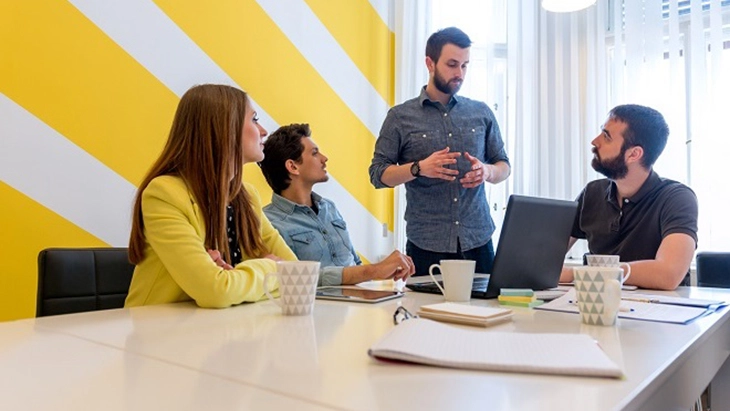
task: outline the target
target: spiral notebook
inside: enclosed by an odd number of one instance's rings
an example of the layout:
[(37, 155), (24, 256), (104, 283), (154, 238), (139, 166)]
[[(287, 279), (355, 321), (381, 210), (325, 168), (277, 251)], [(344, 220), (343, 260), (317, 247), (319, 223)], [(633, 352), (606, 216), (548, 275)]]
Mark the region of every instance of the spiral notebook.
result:
[(425, 319), (409, 319), (396, 326), (369, 349), (368, 354), (375, 359), (395, 360), (441, 367), (490, 371), (599, 377), (621, 378), (623, 374), (622, 369), (611, 360), (590, 336), (582, 334), (559, 334), (496, 332), (473, 329), (466, 329)]

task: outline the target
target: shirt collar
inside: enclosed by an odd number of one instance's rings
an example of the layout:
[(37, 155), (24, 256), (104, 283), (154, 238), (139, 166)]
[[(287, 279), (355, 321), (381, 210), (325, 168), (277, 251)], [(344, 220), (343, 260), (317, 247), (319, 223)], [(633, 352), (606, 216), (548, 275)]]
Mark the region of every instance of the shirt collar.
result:
[[(423, 87), (419, 96), (419, 104), (423, 107), (426, 102), (430, 102), (432, 104), (440, 104), (440, 102), (435, 100), (430, 99), (426, 91), (426, 86)], [(446, 107), (449, 108), (453, 107), (454, 105), (458, 103), (460, 98), (456, 95), (452, 95)]]
[[(654, 170), (652, 170), (648, 177), (637, 192), (637, 193), (625, 200), (632, 203), (639, 203), (644, 197), (658, 186), (660, 185), (662, 180)], [(606, 197), (608, 201), (615, 201), (617, 198), (617, 189), (615, 181), (609, 179), (610, 183), (606, 190)]]
[[(279, 194), (273, 193), (272, 196), (272, 204), (284, 212), (290, 215), (293, 214), (296, 208), (310, 208), (305, 205), (301, 205), (285, 198)], [(316, 203), (321, 210), (320, 204), (321, 204), (322, 197), (316, 193), (312, 191), (312, 201)]]

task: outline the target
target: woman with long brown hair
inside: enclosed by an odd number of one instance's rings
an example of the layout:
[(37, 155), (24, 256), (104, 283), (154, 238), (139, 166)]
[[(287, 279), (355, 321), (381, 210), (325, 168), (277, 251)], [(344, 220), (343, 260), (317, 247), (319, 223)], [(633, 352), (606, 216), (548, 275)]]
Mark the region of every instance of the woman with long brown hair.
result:
[(264, 297), (263, 284), (264, 274), (276, 271), (275, 261), (297, 259), (262, 212), (259, 195), (253, 186), (242, 182), (243, 164), (263, 160), (263, 138), (268, 133), (258, 123), (257, 115), (251, 108), (246, 93), (234, 87), (208, 84), (196, 86), (187, 91), (179, 103), (167, 142), (160, 156), (147, 174), (138, 190), (133, 210), (133, 220), (129, 248), (129, 260), (136, 265), (125, 307), (193, 300), (201, 307), (226, 307), (248, 301), (257, 301)]

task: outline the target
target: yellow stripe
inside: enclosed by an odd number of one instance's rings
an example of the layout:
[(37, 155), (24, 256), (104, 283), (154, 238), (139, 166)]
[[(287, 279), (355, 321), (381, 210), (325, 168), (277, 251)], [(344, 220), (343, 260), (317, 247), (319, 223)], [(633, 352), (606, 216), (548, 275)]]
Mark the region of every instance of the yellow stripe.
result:
[(271, 202), (272, 191), (262, 174), (258, 165), (253, 163), (244, 165), (244, 180), (248, 183), (253, 184), (259, 193), (263, 205)]
[(50, 247), (102, 247), (108, 245), (4, 183), (0, 182), (0, 226), (2, 230), (0, 237), (0, 315), (0, 321), (5, 321), (35, 316), (35, 297), (37, 288), (37, 255), (42, 249)]
[(369, 182), (368, 171), (374, 148), (374, 137), (292, 44), (254, 0), (231, 2), (209, 2), (166, 0), (157, 0), (157, 4), (169, 16), (225, 71), (240, 85), (280, 124), (306, 122), (311, 124), (314, 137), (325, 154), (331, 158), (327, 168), (353, 196), (380, 221), (388, 222), (392, 230), (392, 193), (388, 190), (375, 190)]
[(160, 151), (166, 138), (178, 98), (69, 3), (60, 1), (35, 1), (1, 1), (0, 6), (0, 54), (3, 62), (0, 66), (0, 91), (131, 182), (137, 184)]
[(391, 33), (386, 23), (380, 17), (368, 0), (353, 0), (343, 1), (321, 0), (307, 0), (305, 1), (336, 40), (385, 101), (392, 105), (393, 95), (392, 77), (389, 68), (394, 60), (390, 59), (391, 53)]

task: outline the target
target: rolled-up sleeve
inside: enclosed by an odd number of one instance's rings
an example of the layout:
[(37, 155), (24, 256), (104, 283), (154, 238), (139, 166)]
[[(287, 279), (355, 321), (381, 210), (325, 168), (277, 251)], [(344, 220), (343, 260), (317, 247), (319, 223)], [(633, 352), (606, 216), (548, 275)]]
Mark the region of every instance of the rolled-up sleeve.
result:
[(384, 122), (381, 128), (379, 136), (376, 142), (373, 158), (369, 170), (370, 180), (372, 185), (376, 188), (390, 188), (380, 180), (385, 170), (392, 165), (398, 164), (400, 154), (401, 140), (401, 134), (398, 126), (399, 122), (396, 112), (391, 108), (388, 113)]
[(505, 162), (509, 167), (510, 163), (505, 148), (500, 129), (494, 113), (485, 104), (486, 111), (486, 115), (488, 126), (486, 133), (486, 145), (487, 149), (485, 151), (486, 158), (485, 159), (488, 164), (495, 164), (498, 162)]
[(339, 266), (328, 266), (320, 268), (320, 273), (318, 281), (318, 286), (338, 286), (342, 285), (342, 274), (345, 267)]

